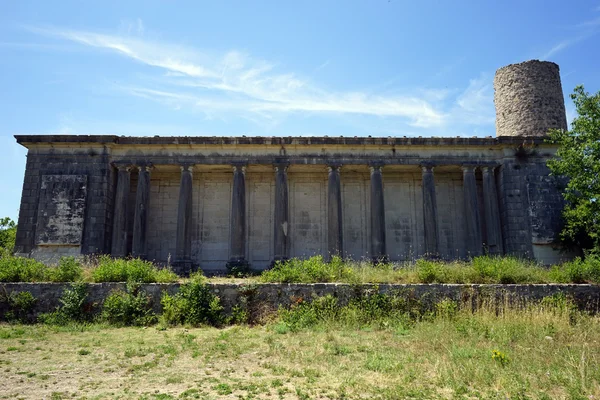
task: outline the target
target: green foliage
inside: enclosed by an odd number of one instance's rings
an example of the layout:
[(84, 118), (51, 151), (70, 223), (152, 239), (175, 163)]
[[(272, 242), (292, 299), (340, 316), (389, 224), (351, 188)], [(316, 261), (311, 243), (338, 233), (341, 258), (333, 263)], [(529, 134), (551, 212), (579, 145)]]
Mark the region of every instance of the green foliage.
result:
[(492, 353), (491, 358), (496, 362), (503, 367), (507, 366), (509, 364), (510, 360), (508, 356), (504, 353), (498, 350), (493, 350)]
[(583, 247), (600, 249), (600, 92), (591, 95), (585, 91), (583, 86), (577, 86), (571, 95), (578, 115), (572, 122), (570, 131), (554, 130), (549, 131), (549, 142), (559, 145), (557, 157), (548, 161), (548, 166), (554, 175), (568, 178), (568, 182), (564, 190), (563, 195), (567, 203), (563, 212), (565, 224), (562, 234), (563, 239), (570, 240)]
[(49, 275), (50, 281), (55, 282), (75, 282), (81, 280), (83, 275), (83, 269), (80, 263), (74, 257), (70, 256), (71, 257), (62, 257), (59, 261), (57, 266), (49, 269)]
[(477, 283), (490, 283), (513, 284), (543, 281), (541, 267), (530, 261), (508, 256), (500, 257), (482, 256), (473, 258), (471, 265), (476, 275), (473, 280)]
[(73, 322), (83, 322), (91, 320), (92, 315), (90, 307), (88, 307), (87, 300), (88, 295), (87, 286), (85, 283), (73, 283), (70, 287), (66, 288), (59, 300), (61, 304), (54, 312), (40, 315), (39, 320), (44, 323), (54, 325), (64, 325)]
[(551, 273), (552, 281), (563, 283), (600, 283), (600, 254), (589, 254), (585, 259), (577, 258), (574, 260), (552, 268)]
[(178, 279), (176, 274), (168, 269), (158, 269), (153, 263), (139, 259), (114, 259), (108, 256), (101, 256), (97, 265), (92, 272), (92, 280), (95, 282), (126, 282), (149, 283), (159, 282), (160, 283), (174, 282)]
[(322, 255), (317, 255), (305, 260), (295, 258), (282, 262), (278, 262), (272, 269), (264, 271), (259, 278), (263, 282), (280, 282), (284, 283), (288, 282), (305, 283), (330, 282), (353, 282), (357, 280), (355, 272), (350, 265), (337, 256), (332, 257), (332, 261), (328, 263), (324, 261)]
[(165, 323), (170, 325), (183, 324), (188, 324), (196, 326), (201, 325), (208, 325), (219, 326), (224, 322), (223, 311), (219, 297), (212, 292), (206, 282), (206, 278), (200, 273), (194, 273), (188, 283), (182, 284), (178, 292), (172, 296), (164, 292), (161, 302), (163, 309), (162, 319)]
[(17, 226), (16, 223), (9, 218), (5, 217), (0, 219), (0, 256), (4, 250), (8, 253), (12, 252), (15, 245), (15, 242)]
[(415, 266), (417, 271), (418, 277), (420, 282), (425, 283), (446, 283), (448, 280), (448, 271), (445, 265), (442, 261), (438, 261), (422, 259), (417, 259)]
[(157, 318), (152, 309), (151, 301), (148, 295), (135, 284), (128, 284), (126, 291), (117, 290), (112, 292), (105, 300), (103, 305), (101, 318), (108, 323), (119, 326), (146, 326), (156, 322)]
[(0, 282), (42, 282), (48, 280), (48, 268), (42, 263), (30, 258), (18, 257), (7, 255), (0, 258)]
[(400, 328), (415, 322), (423, 316), (426, 310), (422, 304), (409, 295), (397, 293), (384, 294), (379, 292), (377, 287), (361, 293), (356, 297), (351, 299), (347, 305), (341, 305), (336, 297), (329, 295), (314, 298), (311, 302), (299, 299), (289, 308), (281, 307), (278, 311), (279, 320), (274, 329), (279, 333), (293, 332), (318, 326), (329, 327), (333, 325), (360, 328), (368, 327), (385, 328), (391, 327)]
[(5, 293), (2, 300), (7, 303), (8, 309), (5, 313), (5, 319), (9, 321), (15, 321), (23, 323), (30, 322), (30, 314), (37, 301), (30, 291), (22, 291), (20, 292), (15, 292)]

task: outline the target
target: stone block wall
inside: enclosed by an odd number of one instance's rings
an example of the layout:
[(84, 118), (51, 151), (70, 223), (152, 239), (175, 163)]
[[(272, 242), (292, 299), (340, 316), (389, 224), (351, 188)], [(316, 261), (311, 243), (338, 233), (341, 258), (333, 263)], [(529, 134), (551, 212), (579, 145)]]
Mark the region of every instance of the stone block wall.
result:
[[(328, 295), (335, 296), (341, 305), (347, 304), (350, 299), (370, 293), (378, 293), (405, 296), (422, 303), (424, 307), (431, 307), (443, 299), (449, 299), (461, 303), (467, 301), (474, 306), (484, 301), (503, 306), (508, 301), (517, 304), (539, 301), (546, 297), (562, 294), (572, 299), (580, 309), (595, 313), (600, 312), (600, 285), (551, 284), (529, 285), (482, 285), (460, 284), (405, 284), (355, 285), (331, 283), (313, 284), (274, 284), (209, 284), (213, 293), (219, 297), (226, 313), (230, 313), (233, 307), (241, 304), (243, 296), (249, 306), (262, 310), (276, 311), (280, 306), (287, 307), (299, 301), (311, 301), (315, 298)], [(0, 293), (7, 297), (27, 290), (37, 299), (29, 316), (32, 321), (40, 314), (54, 311), (62, 304), (58, 301), (69, 284), (51, 283), (0, 283)], [(100, 283), (87, 285), (88, 296), (87, 301), (89, 311), (99, 312), (104, 301), (114, 290), (126, 291), (126, 283)], [(154, 312), (161, 313), (160, 299), (164, 293), (174, 294), (179, 290), (180, 284), (146, 284), (139, 286), (148, 296)], [(4, 296), (0, 300), (0, 321), (5, 319), (5, 313), (10, 310)]]
[[(109, 163), (109, 154), (106, 148), (88, 148), (73, 152), (51, 151), (29, 151), (28, 156), (19, 216), (19, 226), (17, 234), (15, 250), (17, 254), (36, 256), (34, 249), (44, 246), (48, 251), (36, 253), (43, 259), (48, 255), (70, 253), (66, 247), (80, 247), (78, 253), (85, 254), (104, 253), (110, 244), (110, 237), (112, 217), (111, 211), (112, 199), (112, 168)], [(80, 243), (75, 243), (72, 239), (55, 237), (49, 243), (47, 235), (43, 231), (48, 229), (48, 212), (52, 213), (56, 211), (56, 204), (60, 203), (58, 196), (64, 195), (65, 191), (61, 190), (41, 196), (44, 192), (43, 186), (44, 176), (62, 177), (77, 176), (85, 180), (85, 196), (81, 197), (76, 210), (71, 210), (68, 214), (75, 213), (84, 219), (78, 222), (76, 229), (81, 231)], [(72, 188), (66, 190), (75, 197)], [(54, 207), (52, 211), (47, 207)]]

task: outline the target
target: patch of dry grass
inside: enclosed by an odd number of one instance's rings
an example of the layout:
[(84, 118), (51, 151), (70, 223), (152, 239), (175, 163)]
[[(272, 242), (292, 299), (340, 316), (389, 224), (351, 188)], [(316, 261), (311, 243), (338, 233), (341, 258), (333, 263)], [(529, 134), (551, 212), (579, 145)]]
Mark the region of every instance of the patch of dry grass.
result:
[(0, 325), (0, 398), (55, 398), (230, 399), (448, 398), (597, 398), (600, 394), (600, 320), (565, 308), (538, 305), (524, 310), (508, 309), (498, 314), (495, 309), (482, 309), (473, 314), (466, 310), (446, 313), (414, 322), (376, 326), (348, 327), (334, 320), (322, 321), (314, 326), (294, 332), (279, 330), (277, 323), (257, 327), (236, 326), (225, 329), (206, 328), (161, 330), (156, 328), (111, 328), (99, 325), (56, 327), (40, 326)]

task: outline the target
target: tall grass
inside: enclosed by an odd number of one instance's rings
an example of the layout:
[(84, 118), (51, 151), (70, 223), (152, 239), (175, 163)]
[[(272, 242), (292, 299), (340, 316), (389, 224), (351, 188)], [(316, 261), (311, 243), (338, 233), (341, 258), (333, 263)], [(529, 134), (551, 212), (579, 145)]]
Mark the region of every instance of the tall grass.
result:
[(306, 260), (294, 259), (276, 264), (274, 268), (264, 271), (259, 277), (260, 282), (307, 283), (330, 282), (359, 283), (434, 283), (479, 284), (524, 284), (547, 283), (600, 283), (600, 257), (591, 255), (584, 260), (579, 259), (549, 268), (540, 265), (533, 261), (509, 256), (484, 256), (476, 257), (469, 261), (448, 261), (419, 259), (412, 263), (408, 262), (400, 264), (373, 264), (369, 262), (345, 261), (334, 256), (330, 262), (326, 262), (321, 256), (315, 256)]
[(162, 283), (175, 282), (178, 278), (176, 274), (169, 269), (159, 269), (153, 263), (139, 259), (115, 259), (108, 256), (101, 256), (96, 267), (91, 270), (91, 280), (94, 282), (113, 282)]

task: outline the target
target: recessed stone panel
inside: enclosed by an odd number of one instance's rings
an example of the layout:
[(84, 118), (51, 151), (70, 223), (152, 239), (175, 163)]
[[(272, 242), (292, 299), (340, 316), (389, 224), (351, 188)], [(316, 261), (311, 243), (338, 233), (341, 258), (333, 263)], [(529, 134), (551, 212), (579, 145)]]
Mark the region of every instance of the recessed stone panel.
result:
[(87, 175), (43, 175), (41, 181), (40, 194), (38, 206), (38, 221), (36, 231), (36, 245), (66, 245), (77, 246), (81, 245), (87, 194)]

